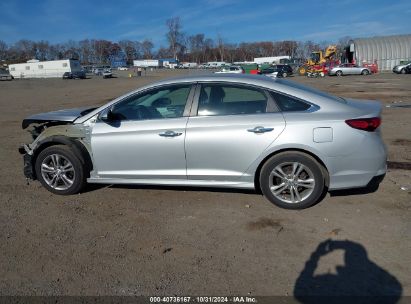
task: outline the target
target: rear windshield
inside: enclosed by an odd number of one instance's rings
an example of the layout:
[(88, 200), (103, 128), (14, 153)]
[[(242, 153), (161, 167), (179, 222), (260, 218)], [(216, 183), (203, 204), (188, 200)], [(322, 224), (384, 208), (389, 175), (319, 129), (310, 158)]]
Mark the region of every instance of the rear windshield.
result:
[(346, 104), (347, 102), (344, 98), (336, 96), (329, 94), (317, 89), (297, 83), (293, 81), (290, 81), (282, 79), (276, 79), (276, 82), (298, 89), (310, 92), (311, 93), (327, 98), (332, 99), (338, 102)]

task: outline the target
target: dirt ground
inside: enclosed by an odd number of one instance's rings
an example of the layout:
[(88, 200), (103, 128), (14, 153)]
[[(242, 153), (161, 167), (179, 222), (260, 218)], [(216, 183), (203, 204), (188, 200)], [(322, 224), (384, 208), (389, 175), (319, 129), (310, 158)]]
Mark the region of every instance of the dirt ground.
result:
[[(84, 80), (38, 79), (0, 82), (0, 295), (290, 295), (303, 293), (314, 288), (320, 294), (337, 292), (329, 289), (332, 282), (347, 292), (361, 294), (384, 293), (411, 297), (411, 108), (384, 108), (382, 130), (389, 153), (389, 171), (377, 192), (346, 191), (330, 194), (316, 206), (300, 211), (287, 211), (276, 207), (254, 192), (205, 189), (110, 186), (90, 186), (85, 193), (73, 196), (56, 196), (47, 191), (37, 182), (26, 183), (22, 171), (22, 158), (17, 149), (20, 144), (31, 140), (29, 134), (21, 128), (21, 120), (31, 114), (64, 108), (100, 104), (147, 83), (177, 74), (194, 73), (187, 71), (158, 71), (139, 78), (127, 78), (127, 72), (118, 73), (118, 78), (104, 80), (98, 77)], [(327, 77), (323, 79), (289, 78), (344, 97), (381, 100), (386, 105), (395, 102), (411, 102), (411, 75), (396, 75), (388, 73), (368, 76)]]

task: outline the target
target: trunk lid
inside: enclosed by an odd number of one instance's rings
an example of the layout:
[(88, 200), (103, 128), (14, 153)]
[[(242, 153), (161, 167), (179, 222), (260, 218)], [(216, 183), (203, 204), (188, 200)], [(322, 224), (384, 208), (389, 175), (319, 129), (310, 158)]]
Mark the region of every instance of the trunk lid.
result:
[(354, 110), (353, 117), (350, 118), (360, 118), (377, 117), (381, 117), (382, 108), (382, 104), (380, 101), (370, 100), (364, 100), (352, 99), (346, 98), (347, 105)]

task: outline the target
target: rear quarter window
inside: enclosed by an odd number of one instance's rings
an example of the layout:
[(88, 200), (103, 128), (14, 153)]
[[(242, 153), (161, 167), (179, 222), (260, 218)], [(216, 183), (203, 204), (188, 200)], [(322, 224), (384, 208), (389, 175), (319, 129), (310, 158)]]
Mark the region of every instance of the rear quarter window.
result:
[(326, 98), (331, 99), (340, 103), (342, 103), (346, 104), (347, 102), (345, 99), (332, 95), (311, 87), (303, 85), (294, 81), (290, 81), (282, 79), (276, 79), (276, 82), (290, 87), (309, 92), (310, 93)]
[(310, 109), (311, 105), (293, 97), (274, 92), (270, 92), (271, 95), (275, 101), (280, 110), (284, 112), (300, 111), (304, 111)]

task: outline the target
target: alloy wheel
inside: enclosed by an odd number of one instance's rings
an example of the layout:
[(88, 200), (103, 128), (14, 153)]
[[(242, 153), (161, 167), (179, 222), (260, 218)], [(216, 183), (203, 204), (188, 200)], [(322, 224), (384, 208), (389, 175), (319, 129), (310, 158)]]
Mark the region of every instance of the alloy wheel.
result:
[(273, 195), (278, 199), (286, 203), (298, 203), (303, 201), (311, 195), (314, 190), (315, 184), (314, 174), (312, 172), (308, 167), (298, 162), (287, 162), (277, 165), (271, 172), (269, 178), (269, 188)]
[(71, 162), (67, 158), (60, 154), (51, 154), (43, 159), (40, 167), (42, 176), (45, 182), (52, 188), (56, 190), (66, 190), (70, 188), (73, 184), (75, 179), (75, 171), (73, 166)]

